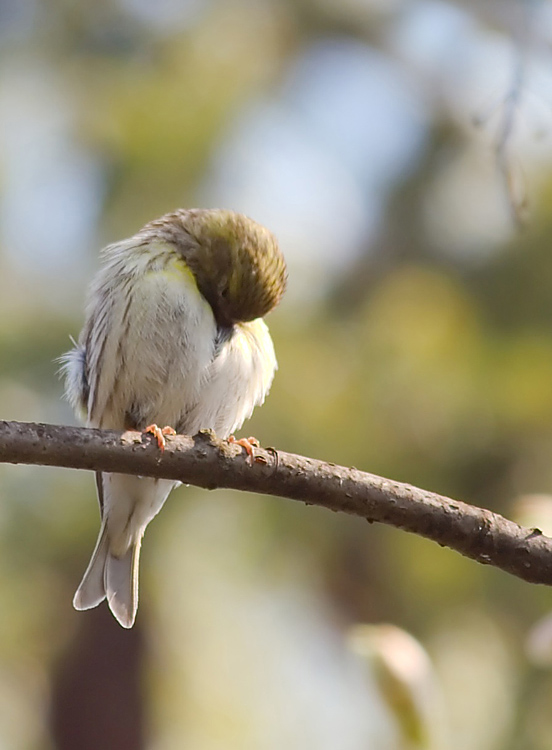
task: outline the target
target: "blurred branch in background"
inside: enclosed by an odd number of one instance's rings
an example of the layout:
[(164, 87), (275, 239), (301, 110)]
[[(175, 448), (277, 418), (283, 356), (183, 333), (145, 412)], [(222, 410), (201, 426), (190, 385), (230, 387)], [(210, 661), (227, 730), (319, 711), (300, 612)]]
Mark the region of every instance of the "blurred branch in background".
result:
[(194, 437), (180, 436), (170, 437), (163, 452), (142, 441), (143, 433), (99, 430), (41, 424), (0, 421), (0, 461), (132, 474), (172, 479), (210, 489), (225, 488), (256, 492), (288, 498), (392, 525), (433, 540), (481, 563), (493, 565), (526, 581), (552, 585), (552, 540), (537, 529), (526, 529), (490, 511), (375, 475), (298, 455), (257, 447), (251, 461), (245, 460), (240, 445), (217, 438), (211, 431), (203, 431)]
[[(512, 136), (521, 108), (526, 86), (526, 59), (528, 50), (534, 48), (536, 42), (535, 15), (537, 5), (533, 2), (515, 4), (515, 8), (510, 8), (509, 23), (515, 57), (512, 72), (511, 84), (507, 93), (500, 105), (500, 115), (496, 137), (495, 149), (498, 171), (502, 181), (513, 222), (519, 228), (524, 228), (527, 218), (527, 200), (526, 187), (523, 181), (523, 175), (517, 174), (510, 151)], [(485, 117), (475, 117), (474, 124), (480, 126), (485, 125)]]

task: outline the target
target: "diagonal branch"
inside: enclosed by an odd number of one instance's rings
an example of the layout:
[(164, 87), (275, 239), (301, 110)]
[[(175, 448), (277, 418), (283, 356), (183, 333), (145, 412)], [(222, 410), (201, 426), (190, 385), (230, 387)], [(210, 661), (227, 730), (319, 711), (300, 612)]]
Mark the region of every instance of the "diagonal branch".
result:
[(530, 582), (552, 585), (552, 538), (546, 537), (537, 529), (524, 528), (492, 512), (405, 484), (360, 471), (297, 455), (258, 448), (253, 461), (247, 460), (241, 446), (219, 439), (209, 430), (193, 436), (168, 437), (166, 449), (162, 454), (149, 437), (136, 432), (121, 432), (41, 424), (0, 421), (0, 462), (32, 464), (133, 474), (177, 480), (209, 489), (229, 488), (279, 496), (389, 524), (431, 539), (481, 563), (492, 565)]

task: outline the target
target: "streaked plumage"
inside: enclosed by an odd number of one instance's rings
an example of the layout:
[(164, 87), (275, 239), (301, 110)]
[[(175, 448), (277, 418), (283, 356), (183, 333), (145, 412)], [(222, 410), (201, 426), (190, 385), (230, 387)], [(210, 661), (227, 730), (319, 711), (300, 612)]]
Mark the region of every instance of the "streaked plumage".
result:
[[(83, 411), (88, 426), (117, 429), (143, 429), (151, 423), (173, 426), (179, 433), (194, 434), (201, 428), (210, 428), (223, 438), (236, 431), (268, 393), (277, 364), (271, 339), (262, 317), (276, 305), (284, 292), (286, 280), (285, 263), (272, 233), (249, 219), (229, 211), (192, 209), (176, 211), (146, 225), (136, 236), (107, 247), (103, 252), (104, 263), (92, 285), (84, 328), (77, 344), (64, 358), (67, 395), (74, 407)], [(102, 520), (99, 538), (90, 563), (73, 601), (77, 609), (90, 609), (106, 598), (115, 617), (125, 628), (133, 625), (138, 602), (138, 565), (141, 540), (147, 524), (158, 513), (175, 482), (113, 474), (96, 475)]]

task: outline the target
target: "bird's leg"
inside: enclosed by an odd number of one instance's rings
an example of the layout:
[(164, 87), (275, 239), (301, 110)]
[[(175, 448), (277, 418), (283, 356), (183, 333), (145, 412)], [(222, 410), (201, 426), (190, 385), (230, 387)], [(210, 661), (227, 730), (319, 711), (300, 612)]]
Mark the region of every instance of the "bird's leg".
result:
[(254, 458), (254, 448), (260, 447), (259, 441), (254, 437), (244, 438), (238, 439), (233, 435), (228, 436), (228, 442), (230, 443), (239, 445), (245, 449), (249, 457), (252, 461)]
[(173, 427), (167, 426), (160, 428), (154, 423), (145, 428), (142, 433), (149, 433), (153, 435), (156, 439), (160, 450), (164, 452), (166, 444), (165, 437), (167, 435), (175, 435), (177, 434)]

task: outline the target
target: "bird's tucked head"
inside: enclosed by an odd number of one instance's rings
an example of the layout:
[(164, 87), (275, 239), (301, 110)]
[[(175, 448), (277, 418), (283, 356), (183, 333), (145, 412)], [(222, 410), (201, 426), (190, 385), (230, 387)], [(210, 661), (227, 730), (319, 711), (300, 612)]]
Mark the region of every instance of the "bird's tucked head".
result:
[(220, 325), (226, 325), (261, 318), (277, 305), (285, 291), (287, 276), (285, 261), (274, 236), (269, 230), (245, 216), (228, 210), (212, 209), (183, 209), (167, 215), (146, 226), (174, 245), (194, 274), (200, 291), (210, 304)]

